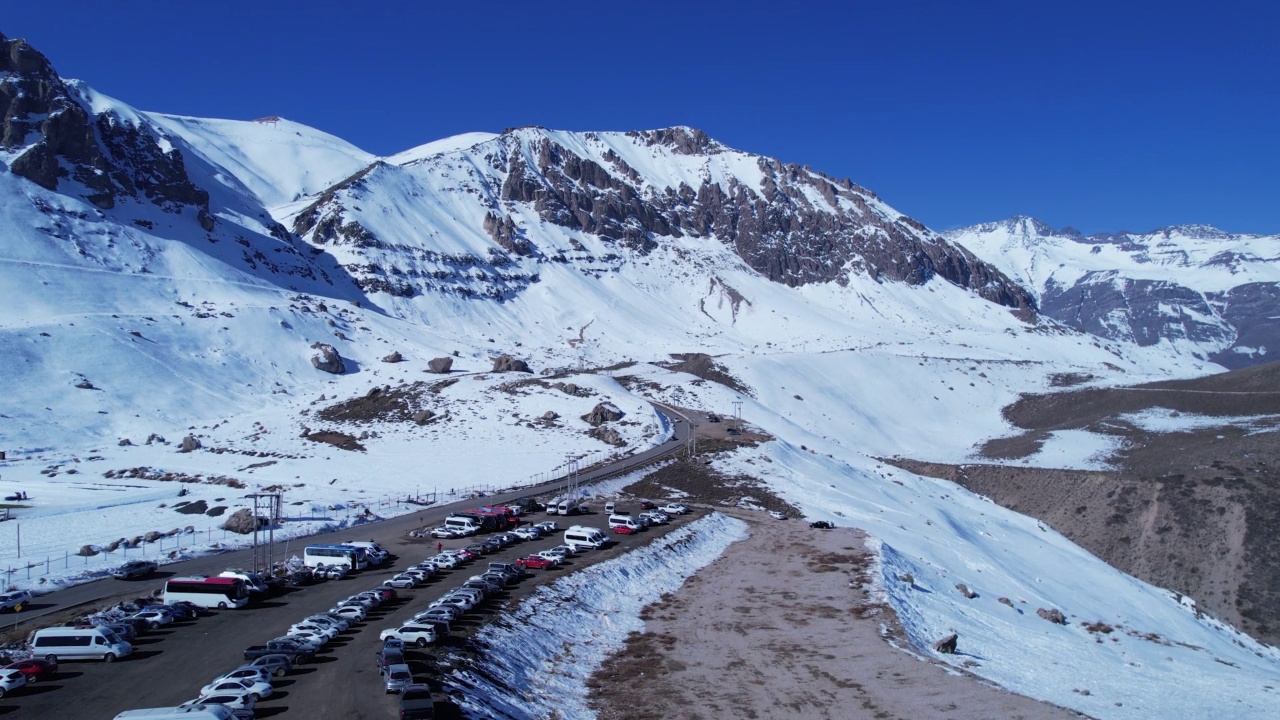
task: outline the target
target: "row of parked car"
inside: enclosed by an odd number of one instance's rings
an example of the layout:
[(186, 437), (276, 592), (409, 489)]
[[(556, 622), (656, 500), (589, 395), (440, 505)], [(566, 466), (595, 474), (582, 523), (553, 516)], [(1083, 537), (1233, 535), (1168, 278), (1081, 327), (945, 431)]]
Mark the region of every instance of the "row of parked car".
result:
[[(484, 571), (471, 576), (398, 626), (384, 629), (379, 633), (383, 644), (375, 656), (383, 680), (385, 692), (398, 694), (399, 716), (402, 720), (414, 720), (433, 717), (434, 703), (429, 686), (416, 681), (405, 655), (408, 645), (423, 649), (449, 632), (452, 623), (527, 574), (524, 563), (490, 562)], [(419, 563), (401, 575), (417, 571), (428, 577), (448, 569), (458, 568), (478, 560), (484, 553), (463, 548), (442, 552)], [(548, 531), (556, 528), (542, 528)]]

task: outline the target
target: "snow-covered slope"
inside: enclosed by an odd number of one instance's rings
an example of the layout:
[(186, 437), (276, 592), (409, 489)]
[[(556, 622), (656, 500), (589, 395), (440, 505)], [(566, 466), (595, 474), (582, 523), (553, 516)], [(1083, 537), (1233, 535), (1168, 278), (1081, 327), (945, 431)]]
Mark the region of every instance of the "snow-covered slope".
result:
[[(1244, 642), (1230, 648), (1162, 594), (1121, 576), (1035, 524), (944, 485), (903, 475), (882, 478), (870, 456), (895, 453), (939, 461), (963, 461), (977, 442), (1009, 431), (999, 408), (1019, 393), (1044, 389), (1055, 372), (1088, 372), (1101, 384), (1195, 375), (1217, 367), (1159, 344), (1100, 340), (1035, 317), (1030, 296), (1002, 274), (846, 181), (724, 147), (688, 128), (630, 133), (567, 133), (534, 128), (448, 139), (379, 161), (311, 129), (150, 115), (58, 77), (30, 47), (7, 45), (0, 80), (26, 99), (0, 106), (5, 141), (0, 151), (0, 280), (10, 309), (0, 317), (0, 357), (6, 358), (6, 392), (0, 395), (0, 447), (8, 452), (3, 481), (33, 496), (22, 527), (29, 553), (59, 554), (146, 530), (193, 524), (177, 553), (199, 552), (218, 540), (212, 519), (182, 519), (162, 500), (185, 478), (192, 498), (234, 506), (243, 501), (221, 483), (282, 487), (316, 519), (290, 525), (294, 532), (349, 519), (331, 507), (369, 506), (390, 514), (389, 497), (531, 481), (557, 472), (569, 456), (595, 458), (640, 450), (669, 436), (645, 396), (729, 414), (739, 400), (746, 418), (778, 439), (739, 461), (811, 512), (838, 509), (883, 539), (885, 567), (913, 567), (936, 593), (890, 595), (920, 639), (946, 625), (985, 635), (984, 644), (1078, 653), (1076, 633), (949, 602), (944, 583), (966, 566), (1008, 592), (1195, 645), (1235, 665), (1251, 709), (1276, 670), (1270, 654)], [(1019, 650), (975, 670), (1009, 685), (1105, 716), (1122, 714), (1070, 694), (1072, 678), (1034, 669)], [(748, 395), (642, 363), (689, 350), (714, 354), (751, 389)], [(543, 371), (602, 366), (632, 358), (648, 383), (626, 387), (598, 372), (544, 380)], [(607, 436), (582, 419), (600, 401), (626, 413)], [(333, 375), (313, 366), (316, 342), (332, 343), (347, 364)], [(365, 449), (348, 451), (302, 437), (318, 430), (346, 433)], [(534, 374), (490, 372), (499, 352), (527, 359)], [(1099, 671), (1124, 677), (1129, 656), (1097, 655)], [(1195, 680), (1201, 665), (1172, 664), (1163, 681)], [(1117, 614), (1104, 615), (1100, 591), (1075, 598), (1078, 586), (1116, 593)], [(455, 358), (450, 376), (427, 375), (431, 358)], [(205, 447), (180, 454), (176, 442), (187, 434)], [(1152, 711), (1176, 713), (1173, 697)]]
[(1036, 294), (1042, 313), (1069, 325), (1103, 337), (1149, 345), (1165, 342), (1178, 351), (1196, 354), (1231, 368), (1269, 361), (1280, 344), (1280, 323), (1273, 308), (1280, 306), (1280, 235), (1234, 235), (1206, 226), (1176, 226), (1145, 233), (1084, 236), (1070, 228), (1056, 230), (1033, 218), (1020, 217), (949, 231), (945, 235), (996, 266)]
[(221, 120), (148, 113), (147, 118), (173, 135), (181, 138), (190, 149), (218, 169), (213, 180), (246, 190), (270, 208), (289, 203), (324, 190), (373, 162), (375, 157), (336, 137), (285, 119), (273, 117), (250, 121)]

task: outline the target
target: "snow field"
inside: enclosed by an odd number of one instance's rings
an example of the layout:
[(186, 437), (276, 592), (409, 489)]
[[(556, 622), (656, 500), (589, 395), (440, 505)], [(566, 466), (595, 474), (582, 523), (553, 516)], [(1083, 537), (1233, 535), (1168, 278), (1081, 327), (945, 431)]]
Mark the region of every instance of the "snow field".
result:
[(730, 544), (747, 536), (746, 523), (714, 512), (655, 541), (612, 560), (592, 565), (539, 588), (515, 610), (479, 630), (473, 640), (484, 656), (476, 671), (457, 671), (444, 681), (466, 712), (475, 717), (525, 719), (552, 717), (584, 718), (594, 716), (587, 705), (588, 692), (583, 682), (608, 656), (621, 648), (628, 635), (645, 627), (639, 615), (644, 606), (658, 601), (664, 593), (677, 591), (687, 578), (719, 557)]

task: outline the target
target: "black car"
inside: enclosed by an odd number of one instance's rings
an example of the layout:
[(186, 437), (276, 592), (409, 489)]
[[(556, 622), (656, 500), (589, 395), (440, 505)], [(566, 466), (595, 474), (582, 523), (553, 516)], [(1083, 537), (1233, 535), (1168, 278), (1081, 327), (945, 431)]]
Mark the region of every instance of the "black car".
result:
[(831, 529), (835, 527), (833, 523), (823, 520), (819, 520), (810, 523), (810, 528), (825, 529)]
[(399, 701), (400, 719), (405, 720), (429, 720), (434, 717), (434, 700), (429, 686), (423, 685), (409, 685), (400, 694)]
[(131, 579), (144, 577), (148, 576), (157, 571), (158, 567), (157, 563), (151, 561), (139, 560), (126, 562), (126, 563), (112, 571), (112, 576), (119, 579)]

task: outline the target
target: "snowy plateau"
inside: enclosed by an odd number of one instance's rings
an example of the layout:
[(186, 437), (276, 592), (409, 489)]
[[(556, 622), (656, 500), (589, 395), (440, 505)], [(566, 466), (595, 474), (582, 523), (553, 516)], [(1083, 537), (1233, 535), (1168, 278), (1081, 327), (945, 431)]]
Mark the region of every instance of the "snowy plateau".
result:
[[(1201, 319), (1218, 333), (1204, 342), (1091, 331), (1033, 310), (1049, 284), (1076, 281), (1042, 268), (1068, 259), (989, 252), (974, 233), (944, 239), (852, 183), (723, 146), (693, 129), (583, 133), (524, 128), (444, 139), (388, 157), (376, 157), (332, 136), (285, 119), (211, 120), (143, 112), (58, 75), (33, 48), (0, 37), (4, 135), (0, 153), (0, 289), (0, 353), (5, 365), (0, 405), (0, 489), (30, 496), (0, 528), (0, 557), (9, 584), (39, 590), (100, 577), (123, 553), (76, 554), (151, 531), (180, 533), (129, 552), (166, 562), (230, 546), (219, 517), (174, 513), (177, 498), (233, 513), (255, 489), (283, 489), (287, 520), (277, 538), (409, 510), (400, 500), (433, 492), (445, 497), (545, 480), (564, 472), (567, 457), (590, 464), (642, 451), (670, 438), (671, 427), (650, 401), (740, 418), (769, 440), (715, 459), (716, 470), (756, 477), (807, 516), (865, 529), (880, 564), (881, 588), (919, 654), (950, 631), (982, 662), (970, 670), (996, 685), (1100, 718), (1273, 717), (1280, 683), (1280, 653), (1197, 611), (1195, 601), (1121, 573), (1046, 526), (954, 485), (889, 467), (880, 457), (970, 463), (979, 444), (1015, 431), (1000, 411), (1026, 393), (1047, 392), (1062, 373), (1087, 375), (1093, 387), (1117, 386), (1222, 372), (1213, 353), (1241, 346), (1207, 311)], [(628, 601), (610, 609), (635, 619), (650, 590), (671, 591), (743, 531), (714, 514), (642, 594), (624, 580), (647, 577), (653, 558), (619, 559), (642, 569), (600, 581)], [(1108, 451), (1095, 435), (1062, 433), (1029, 461), (1032, 466), (1095, 468)], [(1277, 240), (1259, 237), (1240, 271), (1261, 282), (1277, 281)], [(675, 353), (706, 353), (734, 380), (723, 384), (667, 367)], [(609, 402), (623, 415), (607, 440), (583, 417)], [(1114, 642), (1096, 643), (1087, 622), (1127, 628)], [(1221, 264), (1209, 264), (1202, 291), (1226, 292)], [(1186, 283), (1176, 266), (1146, 263), (1151, 278)], [(531, 373), (493, 371), (503, 354), (528, 362)], [(322, 342), (341, 355), (341, 372), (322, 372)], [(1071, 622), (1060, 626), (1035, 616), (1035, 607), (1061, 608)], [(323, 432), (349, 436), (359, 450), (314, 441)], [(974, 601), (948, 590), (963, 581), (986, 591)], [(594, 633), (589, 607), (563, 619)], [(383, 413), (346, 411), (379, 398)], [(440, 357), (453, 361), (448, 376), (430, 371)], [(504, 670), (538, 676), (538, 666)]]

